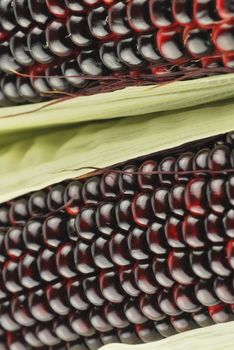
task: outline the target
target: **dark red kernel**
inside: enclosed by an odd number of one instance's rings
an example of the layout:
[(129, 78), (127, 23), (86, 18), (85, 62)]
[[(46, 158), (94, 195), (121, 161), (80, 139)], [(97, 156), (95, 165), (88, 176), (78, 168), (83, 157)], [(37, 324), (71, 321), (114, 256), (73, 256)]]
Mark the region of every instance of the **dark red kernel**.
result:
[(115, 172), (109, 171), (110, 172), (106, 172), (101, 178), (100, 187), (102, 195), (105, 198), (114, 198), (118, 195), (120, 191), (119, 186), (119, 174)]
[(27, 220), (29, 216), (27, 204), (28, 204), (26, 199), (23, 198), (16, 201), (10, 206), (9, 213), (9, 219), (13, 226), (14, 225), (18, 223), (23, 223)]
[(40, 191), (33, 193), (30, 197), (28, 202), (28, 206), (30, 215), (35, 216), (42, 215), (48, 212), (47, 204), (47, 200), (46, 202), (47, 197), (47, 193), (44, 191)]
[(35, 348), (41, 349), (39, 348), (43, 346), (43, 345), (36, 335), (35, 329), (33, 328), (23, 328), (22, 330), (22, 334), (27, 343), (31, 346)]
[(226, 246), (226, 255), (228, 262), (232, 269), (234, 269), (234, 241), (233, 239), (229, 241)]
[(184, 35), (184, 42), (185, 46), (189, 52), (194, 58), (198, 58), (210, 55), (214, 52), (214, 46), (211, 39), (211, 31), (210, 31), (206, 29), (200, 29), (196, 26), (191, 26), (189, 29), (189, 27), (185, 30)]
[(82, 336), (87, 337), (91, 336), (95, 334), (95, 331), (89, 320), (88, 315), (85, 313), (80, 313), (77, 311), (76, 311), (69, 315), (69, 318), (70, 324), (72, 328), (77, 334)]
[(110, 27), (111, 31), (118, 35), (126, 35), (131, 33), (131, 30), (127, 20), (126, 8), (126, 4), (122, 1), (118, 1), (117, 3), (110, 7), (109, 14), (109, 19)]
[(43, 290), (39, 289), (35, 291), (31, 291), (28, 296), (28, 303), (30, 311), (35, 319), (41, 322), (47, 322), (53, 319), (54, 318), (54, 314), (52, 310), (51, 310), (47, 301), (46, 296)]
[(86, 204), (97, 204), (100, 200), (101, 202), (100, 183), (100, 178), (96, 176), (94, 177), (89, 178), (91, 179), (86, 180), (82, 187), (82, 197), (85, 205)]
[(111, 32), (109, 27), (108, 22), (106, 19), (108, 15), (108, 13), (104, 6), (100, 6), (90, 11), (87, 17), (88, 26), (91, 33), (94, 37), (100, 40), (106, 40), (110, 38), (111, 36)]
[(101, 237), (98, 237), (93, 243), (91, 247), (91, 251), (93, 259), (95, 265), (101, 269), (108, 269), (113, 267), (113, 262), (112, 264), (109, 247), (109, 242), (108, 240)]
[(169, 337), (177, 333), (176, 332), (175, 328), (172, 325), (169, 319), (168, 318), (163, 320), (162, 320), (158, 322), (155, 322), (155, 327), (158, 332), (164, 337)]
[(138, 304), (137, 300), (131, 298), (125, 303), (124, 307), (124, 311), (127, 318), (131, 323), (136, 324), (142, 324), (146, 322), (147, 320), (143, 314), (142, 313)]
[(167, 188), (160, 188), (160, 187), (153, 191), (151, 201), (152, 207), (154, 214), (157, 219), (166, 220), (167, 216), (168, 211), (169, 213), (169, 209), (168, 196), (169, 192)]
[(197, 325), (192, 321), (190, 316), (185, 314), (180, 315), (175, 317), (172, 317), (170, 318), (172, 325), (175, 329), (176, 331), (180, 333), (184, 332), (197, 328)]
[(109, 323), (106, 318), (103, 310), (99, 308), (95, 307), (93, 308), (92, 308), (89, 314), (89, 319), (93, 327), (99, 332), (106, 332), (112, 330), (113, 328)]
[(69, 12), (66, 6), (62, 0), (57, 1), (53, 0), (46, 0), (46, 4), (49, 11), (55, 16), (59, 18), (66, 18), (68, 16)]
[(80, 311), (86, 310), (89, 308), (89, 304), (82, 286), (78, 279), (71, 279), (67, 281), (66, 288), (67, 296), (68, 300), (72, 307), (73, 307), (78, 310), (82, 310)]
[(57, 214), (53, 214), (46, 218), (43, 224), (43, 236), (44, 240), (47, 245), (52, 247), (57, 248), (60, 243), (61, 242), (65, 241), (67, 237), (67, 232), (66, 221), (65, 216)]
[(202, 327), (206, 327), (210, 326), (214, 324), (214, 322), (210, 317), (209, 312), (208, 314), (207, 310), (204, 309), (198, 312), (192, 315), (193, 319), (196, 323), (198, 326)]
[(114, 343), (120, 343), (119, 336), (118, 338), (117, 331), (113, 329), (113, 330), (108, 332), (102, 333), (100, 334), (100, 338), (103, 344), (104, 345)]
[(5, 205), (1, 205), (0, 208), (0, 228), (4, 228), (10, 226), (9, 219), (9, 210), (8, 206)]
[(91, 249), (90, 245), (87, 244), (82, 242), (78, 242), (75, 248), (74, 253), (75, 264), (78, 271), (84, 274), (89, 274), (95, 271), (94, 266), (93, 257), (92, 259)]
[(11, 306), (9, 301), (5, 301), (5, 302), (1, 304), (0, 309), (0, 321), (1, 327), (5, 330), (9, 332), (14, 332), (20, 329), (20, 325), (17, 323), (15, 321), (12, 315), (11, 310)]
[(67, 315), (71, 309), (70, 309), (67, 297), (66, 296), (64, 284), (60, 282), (56, 282), (56, 283), (51, 284), (47, 287), (45, 292), (48, 303), (51, 309), (57, 314), (62, 316)]
[(202, 279), (209, 279), (211, 278), (213, 274), (211, 269), (207, 252), (203, 250), (194, 251), (190, 253), (189, 259), (190, 261), (190, 265), (192, 269), (196, 276)]
[(78, 236), (76, 230), (76, 221), (75, 217), (70, 217), (67, 222), (67, 230), (68, 236), (71, 241), (77, 242), (78, 240)]
[(50, 51), (55, 55), (59, 57), (67, 57), (72, 55), (74, 51), (73, 46), (73, 44), (69, 37), (67, 30), (64, 23), (58, 20), (54, 20), (48, 24), (45, 31), (46, 38)]
[(167, 258), (154, 257), (153, 260), (152, 266), (154, 274), (156, 279), (159, 284), (160, 285), (165, 288), (171, 288), (174, 284), (175, 282), (172, 277), (169, 271), (167, 262)]
[(127, 15), (129, 19), (129, 24), (133, 29), (134, 31), (139, 32), (146, 32), (153, 28), (150, 20), (149, 13), (148, 0), (132, 0), (132, 1), (128, 3), (126, 7), (127, 9)]
[(215, 243), (221, 243), (225, 241), (225, 235), (224, 226), (222, 222), (222, 217), (213, 213), (210, 213), (205, 219), (204, 225), (205, 224), (206, 235), (210, 242)]
[(40, 341), (47, 346), (53, 346), (59, 344), (61, 341), (55, 334), (51, 328), (50, 326), (45, 323), (41, 323), (37, 325), (36, 330), (36, 334)]
[(84, 341), (87, 346), (89, 350), (95, 350), (103, 346), (103, 344), (98, 333), (97, 333), (89, 337), (86, 337), (84, 340)]
[(169, 174), (165, 174), (162, 172), (173, 172), (175, 170), (175, 166), (176, 158), (172, 157), (165, 157), (160, 163), (158, 167), (158, 170), (161, 171), (162, 173), (159, 174), (159, 180), (162, 186), (170, 186), (173, 184), (174, 180), (174, 176)]
[(194, 286), (192, 284), (191, 286), (179, 285), (178, 284), (174, 287), (173, 291), (174, 299), (176, 303), (179, 308), (180, 309), (185, 312), (188, 313), (198, 312), (202, 307), (196, 297), (194, 290)]
[(142, 263), (138, 262), (134, 264), (133, 269), (136, 283), (138, 287), (143, 293), (148, 294), (154, 294), (157, 292), (158, 288), (158, 284), (156, 280), (151, 266), (147, 263)]
[(130, 199), (126, 198), (127, 199), (121, 199), (115, 206), (115, 213), (116, 221), (118, 228), (124, 231), (128, 232), (130, 229), (132, 225), (133, 220), (132, 216), (131, 207), (131, 203)]
[(71, 215), (75, 215), (79, 212), (82, 201), (81, 197), (82, 183), (79, 181), (71, 181), (66, 187), (64, 192), (63, 199), (64, 203), (66, 207), (66, 211)]
[(41, 247), (42, 227), (42, 222), (38, 219), (30, 219), (32, 220), (28, 220), (24, 227), (23, 232), (23, 238), (25, 246), (29, 250), (37, 252)]
[(14, 258), (18, 258), (22, 255), (23, 251), (25, 248), (23, 239), (22, 228), (20, 227), (11, 227), (6, 233), (4, 243), (6, 251), (9, 257)]
[(220, 246), (215, 247), (215, 246), (211, 248), (208, 253), (208, 258), (210, 262), (210, 268), (211, 268), (213, 272), (222, 277), (226, 277), (230, 275), (232, 273), (231, 272), (226, 256), (225, 248), (221, 246), (219, 247)]
[[(193, 169), (196, 170), (207, 170), (208, 168), (208, 158), (210, 151), (210, 149), (206, 148), (199, 150), (196, 154), (193, 161)], [(206, 176), (205, 173), (200, 172), (202, 173), (197, 176), (199, 176), (202, 174), (202, 176)]]
[(73, 244), (71, 242), (60, 245), (56, 253), (56, 262), (57, 270), (60, 275), (65, 278), (70, 278), (76, 276), (77, 272), (75, 265), (73, 248)]
[(6, 260), (6, 253), (4, 241), (5, 237), (5, 233), (0, 231), (0, 263), (4, 263)]
[(146, 236), (145, 231), (137, 227), (135, 227), (130, 231), (127, 239), (129, 252), (132, 257), (137, 260), (144, 260), (148, 258), (149, 257), (149, 253), (146, 240)]
[(208, 307), (213, 306), (219, 303), (220, 302), (214, 290), (214, 285), (213, 280), (200, 280), (195, 286), (195, 294), (198, 301), (203, 305)]
[(47, 204), (49, 211), (53, 211), (58, 209), (62, 207), (64, 203), (63, 198), (65, 188), (64, 186), (59, 184), (60, 185), (53, 186), (49, 192), (47, 196)]
[(207, 190), (207, 194), (208, 202), (210, 207), (213, 211), (214, 212), (218, 214), (223, 214), (226, 208), (227, 198), (227, 197), (225, 189), (225, 179), (221, 178), (212, 178), (208, 183)]
[(58, 273), (56, 263), (56, 257), (54, 251), (46, 248), (41, 251), (39, 256), (37, 257), (37, 261), (38, 271), (41, 278), (43, 280), (47, 282), (50, 282), (54, 280), (58, 277)]
[(230, 150), (227, 146), (223, 145), (218, 145), (210, 152), (208, 160), (208, 166), (210, 170), (214, 170), (214, 171), (226, 169), (226, 168), (230, 167)]
[[(117, 47), (117, 54), (119, 58), (120, 61), (131, 69), (138, 72), (138, 69), (140, 69), (144, 68), (146, 62), (136, 49), (137, 45), (137, 41), (136, 38), (129, 37), (129, 38), (122, 39), (118, 42)], [(137, 76), (139, 77), (138, 73)]]
[(132, 202), (132, 213), (134, 220), (138, 226), (145, 228), (148, 227), (153, 216), (153, 213), (151, 205), (151, 197), (150, 193), (138, 193), (134, 198)]
[(231, 275), (231, 277), (227, 279), (219, 277), (217, 277), (214, 283), (214, 289), (217, 296), (221, 301), (227, 304), (233, 304), (234, 302), (234, 293), (233, 278)]
[(182, 225), (182, 229), (184, 241), (186, 242), (186, 244), (194, 249), (201, 248), (205, 247), (206, 243), (206, 235), (205, 230), (204, 223), (202, 220), (191, 215), (187, 215), (184, 219)]
[(185, 208), (185, 202), (184, 198), (185, 186), (182, 184), (177, 184), (171, 188), (169, 192), (168, 199), (169, 205), (172, 212), (177, 215), (182, 216), (184, 215), (186, 209)]
[(77, 340), (79, 336), (72, 330), (68, 320), (63, 317), (63, 318), (55, 320), (53, 324), (53, 330), (57, 337), (63, 341), (65, 342), (69, 342)]
[(120, 174), (119, 181), (119, 187), (122, 193), (126, 195), (134, 195), (138, 189), (138, 180), (137, 175), (131, 173), (137, 172), (138, 170), (139, 169), (135, 166), (133, 165), (129, 165), (123, 168), (123, 174)]
[(157, 222), (155, 222), (151, 224), (146, 233), (146, 237), (148, 245), (150, 250), (157, 255), (162, 255), (166, 254), (168, 247), (167, 241), (165, 235), (164, 228), (162, 224)]
[(129, 325), (129, 326), (123, 329), (118, 329), (118, 335), (121, 343), (127, 344), (131, 344), (133, 345), (142, 343), (138, 336), (137, 335), (135, 331), (135, 327), (133, 325)]
[(82, 14), (77, 15), (73, 14), (67, 18), (66, 23), (67, 30), (73, 43), (81, 47), (85, 47), (91, 45), (93, 41), (91, 34), (89, 30), (87, 22), (87, 18)]
[[(179, 172), (184, 172), (192, 170), (193, 164), (194, 154), (191, 152), (185, 152), (177, 158), (175, 165), (175, 170)], [(175, 178), (180, 182), (186, 182), (190, 180), (190, 176), (188, 175), (176, 175)]]
[(190, 181), (186, 187), (185, 192), (185, 202), (187, 210), (191, 212), (192, 214), (203, 217), (207, 212), (208, 207), (207, 202), (206, 191), (207, 183), (205, 179), (203, 178), (195, 178), (191, 180)]
[(118, 277), (115, 272), (109, 271), (111, 272), (101, 272), (100, 275), (100, 289), (104, 297), (109, 301), (113, 303), (121, 303), (124, 299), (124, 292), (119, 283), (119, 281)]
[(135, 297), (139, 295), (140, 293), (140, 291), (136, 284), (133, 270), (131, 268), (125, 269), (127, 268), (120, 268), (119, 271), (119, 278), (122, 289), (129, 295), (133, 297)]
[(158, 181), (157, 175), (152, 174), (152, 172), (156, 171), (158, 166), (157, 162), (153, 161), (150, 160), (143, 163), (139, 169), (140, 174), (138, 175), (138, 179), (139, 185), (141, 189), (148, 189), (152, 190), (155, 188)]
[(16, 322), (22, 326), (29, 327), (33, 326), (36, 322), (36, 321), (32, 316), (29, 310), (28, 304), (27, 303), (27, 299), (25, 295), (21, 294), (22, 295), (14, 296), (11, 300), (11, 311), (14, 318)]
[(184, 285), (188, 285), (192, 284), (195, 280), (196, 278), (190, 265), (189, 259), (188, 255), (184, 252), (179, 252), (175, 250), (171, 250), (168, 257), (168, 267), (171, 275), (175, 280), (175, 281)]
[(233, 238), (234, 238), (234, 209), (230, 208), (224, 216), (223, 218), (224, 232), (228, 237)]
[(165, 224), (165, 235), (168, 243), (170, 247), (175, 248), (184, 248), (185, 246), (184, 239), (183, 241), (182, 227), (182, 223), (180, 219), (179, 219), (175, 216), (170, 216), (167, 220)]
[(130, 322), (129, 321), (126, 317), (123, 309), (123, 305), (120, 306), (119, 304), (109, 303), (108, 302), (105, 306), (104, 310), (106, 318), (111, 325), (116, 328), (120, 329), (124, 328), (128, 326)]
[(92, 240), (95, 235), (97, 231), (95, 215), (96, 211), (96, 207), (84, 207), (78, 214), (76, 218), (76, 227), (78, 238), (84, 239), (90, 241), (88, 240)]
[(171, 11), (171, 7), (169, 6), (170, 2), (168, 0), (161, 2), (163, 1), (157, 0), (151, 0), (149, 4), (150, 8), (150, 15), (152, 23), (157, 27), (168, 27), (172, 24), (173, 20)]
[(16, 293), (22, 290), (22, 288), (19, 277), (18, 270), (18, 262), (13, 260), (7, 260), (3, 266), (2, 273), (2, 279), (4, 283), (5, 288), (10, 292), (12, 293)]
[(128, 248), (127, 240), (126, 236), (120, 233), (118, 233), (113, 236), (109, 242), (109, 247), (111, 259), (116, 265), (121, 266), (127, 266), (131, 264), (131, 257), (129, 253)]
[(155, 330), (154, 323), (149, 321), (143, 324), (137, 325), (135, 326), (136, 332), (140, 339), (145, 343), (156, 341), (162, 339), (162, 336)]
[(210, 316), (215, 323), (223, 323), (232, 320), (231, 313), (227, 306), (224, 304), (221, 303), (219, 304), (208, 308)]
[(163, 319), (166, 317), (159, 307), (157, 300), (157, 296), (156, 295), (152, 295), (142, 294), (140, 297), (140, 302), (139, 300), (140, 306), (140, 308), (142, 312), (146, 318), (151, 320), (158, 321)]
[(95, 276), (91, 277), (89, 277), (83, 280), (83, 283), (82, 283), (85, 295), (90, 303), (96, 306), (101, 306), (104, 304), (105, 300), (100, 289), (99, 285), (99, 281), (97, 277)]
[(113, 233), (116, 226), (115, 215), (115, 204), (112, 202), (103, 202), (97, 207), (96, 212), (96, 223), (99, 231), (105, 235), (110, 235)]
[(230, 176), (226, 181), (226, 188), (228, 199), (231, 205), (234, 206), (234, 176)]
[(39, 285), (41, 281), (39, 275), (40, 277), (38, 270), (36, 257), (31, 253), (27, 253), (21, 257), (19, 262), (18, 269), (19, 276), (20, 282), (21, 283), (23, 287), (30, 289), (34, 288)]
[(173, 293), (171, 289), (168, 290), (164, 289), (163, 291), (159, 293), (158, 298), (158, 304), (163, 313), (169, 316), (175, 316), (179, 315), (184, 312), (182, 310), (178, 308), (174, 300)]

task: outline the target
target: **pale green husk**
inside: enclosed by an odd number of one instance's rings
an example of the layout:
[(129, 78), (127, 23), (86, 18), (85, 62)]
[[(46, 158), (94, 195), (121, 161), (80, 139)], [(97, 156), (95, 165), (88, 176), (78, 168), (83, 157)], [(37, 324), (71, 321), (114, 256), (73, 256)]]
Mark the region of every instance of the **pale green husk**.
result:
[(173, 336), (163, 340), (142, 345), (127, 345), (113, 344), (104, 346), (99, 350), (233, 350), (234, 346), (234, 322), (227, 323), (211, 326), (206, 328), (198, 329), (180, 334)]
[(160, 87), (146, 87), (130, 88), (112, 93), (78, 98), (55, 105), (39, 112), (22, 115), (15, 117), (5, 117), (13, 114), (34, 109), (35, 105), (0, 109), (0, 203), (15, 197), (60, 181), (86, 173), (89, 170), (80, 168), (90, 166), (101, 168), (136, 157), (168, 148), (177, 146), (186, 142), (226, 132), (234, 129), (234, 74), (185, 82), (178, 82)]

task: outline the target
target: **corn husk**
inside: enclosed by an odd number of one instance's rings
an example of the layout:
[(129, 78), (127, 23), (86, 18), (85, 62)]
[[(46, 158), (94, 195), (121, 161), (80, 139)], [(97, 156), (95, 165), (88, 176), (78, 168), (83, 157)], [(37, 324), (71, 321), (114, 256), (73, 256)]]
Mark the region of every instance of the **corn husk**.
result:
[(234, 74), (183, 82), (177, 82), (158, 87), (153, 86), (141, 87), (133, 87), (111, 93), (82, 97), (59, 103), (36, 112), (26, 113), (38, 108), (37, 104), (10, 108), (1, 108), (0, 113), (0, 202), (4, 202), (13, 198), (63, 180), (85, 174), (90, 166), (100, 168), (105, 167), (134, 158), (165, 149), (172, 148), (187, 142), (223, 133), (234, 129)]

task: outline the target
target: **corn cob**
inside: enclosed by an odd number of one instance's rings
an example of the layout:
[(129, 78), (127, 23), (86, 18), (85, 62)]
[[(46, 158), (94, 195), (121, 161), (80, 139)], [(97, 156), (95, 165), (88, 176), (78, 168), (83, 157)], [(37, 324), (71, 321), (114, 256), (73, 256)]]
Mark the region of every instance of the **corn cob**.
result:
[(97, 349), (104, 344), (116, 342), (132, 344), (153, 341), (195, 328), (233, 320), (234, 291), (233, 286), (234, 253), (234, 175), (234, 131), (227, 134), (195, 142), (176, 148), (126, 162), (112, 169), (107, 169), (88, 177), (66, 181), (12, 200), (0, 205), (0, 260), (1, 264), (0, 285), (0, 349), (47, 349), (90, 350)]
[(232, 71), (234, 66), (234, 53), (233, 26), (234, 12), (232, 2), (223, 0), (212, 1), (190, 0), (133, 0), (127, 1), (107, 0), (59, 1), (49, 0), (45, 1), (23, 0), (0, 0), (0, 17), (0, 105), (37, 102), (49, 97), (55, 98), (57, 92), (88, 94), (117, 89), (129, 85), (146, 84), (150, 82), (162, 82), (184, 76), (189, 78), (219, 72)]

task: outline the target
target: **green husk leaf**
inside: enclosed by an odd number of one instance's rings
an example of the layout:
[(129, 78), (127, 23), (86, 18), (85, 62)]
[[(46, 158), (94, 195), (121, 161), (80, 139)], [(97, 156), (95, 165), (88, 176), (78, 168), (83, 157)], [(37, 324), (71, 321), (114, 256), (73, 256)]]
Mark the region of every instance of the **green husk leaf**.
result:
[[(137, 115), (144, 115), (152, 113), (167, 111), (197, 106), (203, 104), (226, 99), (234, 97), (234, 74), (227, 74), (180, 82), (168, 83), (162, 86), (147, 86), (131, 87), (113, 92), (70, 99), (53, 105), (39, 111), (33, 113), (32, 111), (38, 108), (46, 105), (46, 103), (13, 107), (0, 108), (0, 135), (7, 132), (31, 129), (36, 129), (46, 127), (52, 127), (90, 121), (100, 120), (124, 117), (133, 117)], [(20, 114), (18, 117), (9, 117)]]
[(234, 322), (227, 322), (229, 323), (220, 324), (183, 333), (159, 341), (141, 345), (134, 345), (112, 344), (104, 346), (99, 350), (189, 350), (208, 350), (206, 349), (215, 350), (232, 350), (234, 342), (234, 331), (233, 333)]
[(146, 115), (89, 122), (56, 128), (52, 127), (45, 130), (26, 131), (15, 134), (12, 126), (12, 133), (2, 135), (0, 139), (0, 181), (1, 185), (0, 194), (0, 201), (3, 202), (29, 192), (63, 180), (87, 173), (88, 169), (79, 168), (92, 166), (101, 168), (144, 155), (180, 145), (187, 142), (223, 133), (234, 129), (234, 100), (216, 103), (194, 108), (161, 113), (153, 113)]

